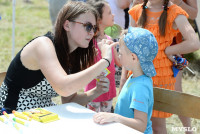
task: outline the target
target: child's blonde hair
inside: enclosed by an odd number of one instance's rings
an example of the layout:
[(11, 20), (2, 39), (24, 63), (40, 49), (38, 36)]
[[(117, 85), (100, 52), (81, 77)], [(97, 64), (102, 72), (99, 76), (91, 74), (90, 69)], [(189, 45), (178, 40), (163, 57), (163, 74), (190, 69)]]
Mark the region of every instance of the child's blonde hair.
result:
[(122, 31), (119, 38), (119, 45), (124, 44), (120, 42), (124, 39), (124, 34), (125, 36), (128, 32), (128, 29), (124, 29), (126, 30), (122, 30)]

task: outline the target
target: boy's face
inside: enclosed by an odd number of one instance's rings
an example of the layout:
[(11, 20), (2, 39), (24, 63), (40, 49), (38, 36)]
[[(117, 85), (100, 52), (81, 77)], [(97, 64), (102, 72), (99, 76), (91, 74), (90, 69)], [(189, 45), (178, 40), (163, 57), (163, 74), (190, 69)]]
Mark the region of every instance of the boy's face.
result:
[(120, 62), (122, 65), (123, 66), (128, 70), (131, 70), (133, 66), (133, 59), (131, 53), (126, 46), (123, 40), (124, 39), (120, 39), (119, 44), (120, 42), (119, 51), (119, 56)]

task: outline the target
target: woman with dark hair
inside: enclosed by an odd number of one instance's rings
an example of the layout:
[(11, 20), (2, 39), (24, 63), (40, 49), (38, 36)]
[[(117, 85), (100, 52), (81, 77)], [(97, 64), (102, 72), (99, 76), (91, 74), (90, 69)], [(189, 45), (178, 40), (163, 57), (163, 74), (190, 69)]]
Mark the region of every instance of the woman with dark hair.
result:
[(108, 79), (100, 75), (100, 80), (92, 90), (82, 94), (76, 94), (77, 91), (87, 85), (92, 80), (98, 76), (110, 64), (112, 57), (112, 46), (116, 45), (111, 43), (113, 42), (106, 40), (101, 41), (100, 49), (102, 53), (102, 59), (95, 64), (93, 63), (95, 54), (96, 55), (93, 43), (94, 37), (97, 31), (97, 15), (96, 10), (91, 7), (87, 4), (83, 2), (69, 2), (60, 10), (55, 27), (55, 34), (49, 32), (43, 36), (39, 36), (27, 43), (12, 61), (9, 67), (4, 81), (0, 88), (0, 108), (5, 108), (9, 113), (13, 110), (22, 111), (33, 108), (50, 106), (54, 105), (50, 99), (58, 95), (63, 96), (62, 99), (63, 103), (71, 101), (84, 105), (108, 90), (109, 83)]

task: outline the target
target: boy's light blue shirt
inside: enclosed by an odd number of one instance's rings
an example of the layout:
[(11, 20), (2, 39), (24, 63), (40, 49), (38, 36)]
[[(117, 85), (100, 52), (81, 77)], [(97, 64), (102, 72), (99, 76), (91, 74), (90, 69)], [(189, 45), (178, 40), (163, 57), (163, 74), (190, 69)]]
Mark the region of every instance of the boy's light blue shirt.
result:
[(115, 109), (115, 113), (116, 113), (125, 117), (132, 118), (134, 118), (134, 109), (147, 113), (147, 127), (144, 133), (147, 134), (152, 134), (152, 123), (150, 119), (151, 119), (153, 107), (154, 100), (153, 93), (153, 83), (151, 78), (144, 75), (134, 78), (132, 78), (132, 75), (131, 75), (124, 85), (118, 99)]

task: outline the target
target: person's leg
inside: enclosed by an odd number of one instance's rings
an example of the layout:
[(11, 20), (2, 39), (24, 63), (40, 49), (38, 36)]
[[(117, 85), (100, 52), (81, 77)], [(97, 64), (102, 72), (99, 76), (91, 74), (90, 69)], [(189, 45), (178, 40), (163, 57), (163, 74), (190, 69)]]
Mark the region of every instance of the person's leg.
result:
[(110, 100), (101, 102), (100, 111), (101, 112), (111, 112), (112, 102), (113, 99)]
[(153, 134), (167, 134), (166, 123), (166, 119), (164, 118), (158, 118), (152, 117), (151, 120), (152, 122)]
[[(176, 77), (175, 90), (176, 91), (182, 92), (182, 71), (179, 71), (179, 72)], [(180, 116), (178, 116), (181, 121), (183, 126), (186, 127), (190, 127), (191, 129), (191, 121), (189, 117), (187, 117), (179, 115)], [(192, 134), (192, 130), (191, 132), (186, 132), (186, 134)]]

